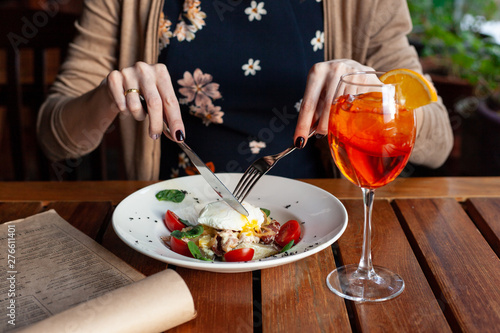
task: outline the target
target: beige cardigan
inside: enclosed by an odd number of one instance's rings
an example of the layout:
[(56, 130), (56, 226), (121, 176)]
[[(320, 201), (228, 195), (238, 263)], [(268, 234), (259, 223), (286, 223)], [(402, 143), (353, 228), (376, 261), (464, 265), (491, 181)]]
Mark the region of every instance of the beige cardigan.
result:
[[(49, 96), (40, 109), (37, 126), (39, 140), (47, 156), (53, 160), (63, 160), (69, 158), (77, 158), (94, 150), (97, 146), (82, 142), (74, 142), (61, 121), (60, 112), (67, 101), (93, 89), (114, 69), (128, 67), (139, 61), (155, 63), (158, 57), (158, 26), (160, 13), (163, 7), (163, 0), (86, 0), (81, 18), (76, 24), (79, 33), (70, 47), (67, 58)], [(408, 68), (421, 71), (416, 51), (409, 44), (406, 36), (411, 30), (411, 23), (405, 0), (324, 0), (325, 50), (325, 59), (352, 59), (381, 71), (397, 68)], [(160, 140), (149, 139), (147, 121), (137, 122), (130, 115), (119, 119), (126, 171), (128, 179), (157, 180), (159, 176), (160, 160)], [(417, 121), (419, 125), (416, 144), (410, 162), (437, 168), (445, 161), (451, 150), (453, 137), (447, 111), (441, 103), (436, 103), (425, 110), (419, 110)], [(90, 136), (102, 138), (106, 128), (81, 129)]]

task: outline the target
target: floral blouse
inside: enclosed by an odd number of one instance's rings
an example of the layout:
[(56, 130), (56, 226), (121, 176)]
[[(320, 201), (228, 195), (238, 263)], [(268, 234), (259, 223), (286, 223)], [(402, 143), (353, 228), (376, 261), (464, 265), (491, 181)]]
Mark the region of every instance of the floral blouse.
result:
[[(293, 136), (308, 73), (313, 64), (323, 61), (323, 19), (321, 0), (224, 1), (182, 0), (166, 0), (160, 20), (159, 35), (160, 50), (159, 62), (166, 64), (180, 104), (186, 131), (186, 143), (216, 172), (242, 172), (255, 160), (261, 156), (278, 153), (293, 144)], [(271, 170), (270, 174), (293, 178), (324, 177), (317, 149), (312, 138), (305, 148), (292, 153)], [(165, 179), (197, 173), (188, 158), (175, 143), (163, 138), (160, 179)]]

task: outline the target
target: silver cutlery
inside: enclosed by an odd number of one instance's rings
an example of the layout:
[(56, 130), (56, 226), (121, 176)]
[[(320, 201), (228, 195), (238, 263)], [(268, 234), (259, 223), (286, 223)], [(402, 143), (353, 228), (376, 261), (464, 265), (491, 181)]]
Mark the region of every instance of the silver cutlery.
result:
[[(275, 166), (277, 162), (295, 150), (297, 148), (293, 145), (278, 154), (264, 156), (258, 159), (249, 166), (240, 179), (233, 192), (233, 194), (239, 202), (242, 202), (248, 195), (252, 189), (259, 180), (264, 175), (271, 169)], [(316, 124), (311, 130), (307, 138), (309, 138), (316, 133), (317, 121)]]
[[(206, 165), (192, 149), (183, 141), (182, 142), (178, 142), (178, 144), (182, 150), (183, 150), (200, 173), (201, 175), (220, 197), (234, 209), (243, 215), (248, 216), (249, 214), (247, 210), (243, 206), (234, 196), (220, 180)], [(167, 125), (165, 120), (163, 123), (163, 134), (170, 138), (170, 130)], [(143, 96), (139, 95), (140, 100), (143, 107), (146, 113), (148, 112), (147, 105)]]

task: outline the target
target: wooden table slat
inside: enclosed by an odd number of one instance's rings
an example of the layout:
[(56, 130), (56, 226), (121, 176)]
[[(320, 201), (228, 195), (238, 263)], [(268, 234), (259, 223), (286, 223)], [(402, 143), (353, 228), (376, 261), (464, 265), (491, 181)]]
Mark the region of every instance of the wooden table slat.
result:
[(335, 268), (334, 259), (331, 248), (327, 248), (319, 253), (299, 261), (289, 264), (267, 269), (261, 271), (261, 284), (263, 327), (263, 332), (292, 332), (296, 331), (333, 332), (351, 332), (350, 323), (344, 300), (331, 292), (326, 285), (326, 275)]
[[(392, 208), (388, 201), (382, 200), (375, 200), (374, 204), (372, 222), (372, 256), (374, 265), (378, 265), (388, 268), (402, 276), (405, 283), (405, 290), (397, 297), (389, 301), (375, 304), (363, 303), (354, 303), (354, 307), (357, 323), (361, 331), (370, 331), (377, 327), (382, 331), (399, 332), (422, 332), (426, 331), (445, 332), (451, 331), (447, 321), (433, 293), (419, 264)], [(339, 249), (344, 264), (358, 263), (361, 255), (363, 231), (363, 202), (359, 200), (342, 200), (348, 212), (349, 218), (349, 224), (344, 234), (338, 241)], [(413, 306), (416, 304), (425, 304), (426, 306)]]
[(187, 284), (193, 296), (195, 307), (198, 313), (196, 318), (171, 330), (173, 332), (252, 332), (254, 331), (253, 304), (252, 272), (236, 273), (220, 273), (208, 272), (177, 267), (177, 271)]
[(465, 203), (467, 210), (479, 229), (494, 251), (500, 258), (500, 198), (470, 198)]
[(408, 231), (420, 261), (429, 268), (428, 278), (435, 281), (435, 286), (440, 290), (435, 290), (445, 314), (453, 329), (460, 329), (469, 332), (497, 332), (500, 325), (500, 261), (458, 202), (452, 199), (399, 199), (394, 202), (403, 218), (402, 222)]
[[(395, 198), (439, 198), (444, 197), (453, 198), (463, 202), (466, 198), (479, 197), (500, 197), (500, 177), (408, 177), (410, 178), (399, 177), (387, 185), (376, 190), (376, 198), (394, 199)], [(302, 179), (302, 181), (318, 186), (339, 198), (346, 199), (356, 199), (361, 198), (361, 192), (359, 188), (345, 179)]]
[[(76, 181), (72, 182), (0, 182), (0, 201), (110, 201), (115, 205), (134, 192), (157, 182), (151, 181)], [(425, 177), (423, 178), (398, 178), (389, 184), (377, 190), (377, 198), (420, 198), (424, 197), (431, 198), (448, 197), (462, 200), (473, 197), (500, 197), (500, 177)], [(345, 179), (301, 179), (301, 181), (317, 186), (331, 193), (339, 198), (350, 199), (357, 199), (361, 197), (360, 189)]]
[(79, 181), (54, 182), (35, 181), (33, 182), (0, 182), (0, 201), (42, 201), (46, 202), (59, 201), (109, 201), (116, 205), (129, 195), (142, 188), (155, 183), (152, 181)]
[(52, 202), (45, 208), (48, 210), (53, 209), (64, 219), (81, 231), (93, 239), (97, 241), (98, 235), (102, 236), (111, 216), (113, 208), (110, 202)]
[(42, 211), (43, 207), (41, 202), (33, 202), (16, 202), (12, 203), (0, 202), (0, 223), (3, 223), (19, 219), (25, 218), (38, 213)]

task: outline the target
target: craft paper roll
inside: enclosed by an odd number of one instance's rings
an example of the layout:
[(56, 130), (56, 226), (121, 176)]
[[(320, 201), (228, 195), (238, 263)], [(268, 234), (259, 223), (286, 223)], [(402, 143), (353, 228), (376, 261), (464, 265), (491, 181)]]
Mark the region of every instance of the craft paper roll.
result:
[(38, 332), (68, 332), (77, 333), (106, 332), (110, 333), (115, 332), (123, 333), (128, 332), (162, 332), (192, 319), (196, 316), (193, 299), (189, 290), (183, 279), (175, 271), (167, 269), (130, 285), (117, 289), (102, 296), (78, 305), (19, 331), (25, 333)]

